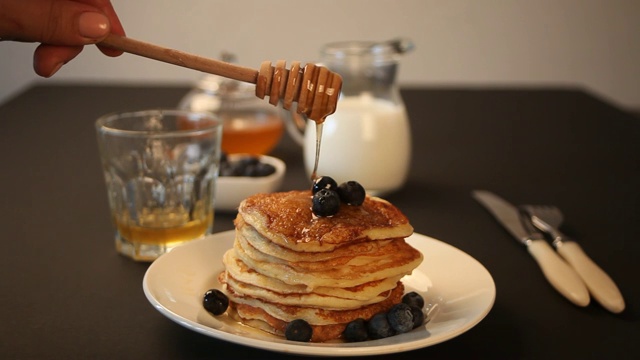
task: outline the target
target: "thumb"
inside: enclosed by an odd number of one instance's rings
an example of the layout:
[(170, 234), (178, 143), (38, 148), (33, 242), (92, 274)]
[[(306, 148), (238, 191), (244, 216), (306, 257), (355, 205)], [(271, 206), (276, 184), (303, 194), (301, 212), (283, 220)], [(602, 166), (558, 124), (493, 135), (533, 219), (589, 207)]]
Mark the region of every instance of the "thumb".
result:
[(74, 46), (97, 43), (110, 33), (110, 23), (108, 18), (98, 9), (86, 4), (74, 1), (58, 0), (6, 0), (2, 3), (0, 15), (0, 38), (28, 42), (38, 42), (55, 45)]

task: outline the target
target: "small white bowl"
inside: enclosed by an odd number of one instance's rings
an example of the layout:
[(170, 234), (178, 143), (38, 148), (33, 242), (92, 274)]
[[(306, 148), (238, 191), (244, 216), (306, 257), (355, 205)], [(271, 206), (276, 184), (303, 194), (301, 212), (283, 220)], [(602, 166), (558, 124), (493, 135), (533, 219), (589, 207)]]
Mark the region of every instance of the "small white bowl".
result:
[[(268, 176), (258, 177), (232, 176), (218, 176), (215, 193), (215, 211), (226, 212), (232, 212), (236, 211), (241, 201), (254, 194), (261, 193), (269, 193), (278, 191), (282, 183), (286, 170), (286, 164), (280, 159), (273, 157), (260, 154), (259, 158), (261, 162), (269, 164), (275, 167), (276, 172)], [(236, 161), (243, 157), (250, 156), (243, 154), (230, 154), (227, 158), (231, 161)]]

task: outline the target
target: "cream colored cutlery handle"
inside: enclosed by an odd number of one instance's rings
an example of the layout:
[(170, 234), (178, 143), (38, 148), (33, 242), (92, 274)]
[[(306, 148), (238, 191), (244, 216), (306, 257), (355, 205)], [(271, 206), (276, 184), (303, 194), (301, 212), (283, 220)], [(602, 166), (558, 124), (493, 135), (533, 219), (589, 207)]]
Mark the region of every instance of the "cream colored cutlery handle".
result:
[(596, 264), (591, 259), (576, 242), (570, 241), (561, 243), (557, 248), (558, 253), (572, 266), (583, 280), (594, 297), (600, 304), (608, 310), (614, 313), (619, 313), (623, 311), (625, 307), (625, 302), (618, 288), (612, 279)]
[(534, 240), (528, 243), (527, 248), (529, 252), (534, 258), (542, 269), (543, 273), (552, 286), (568, 299), (577, 305), (583, 307), (588, 305), (590, 301), (589, 293), (586, 286), (578, 275), (554, 250), (545, 240)]

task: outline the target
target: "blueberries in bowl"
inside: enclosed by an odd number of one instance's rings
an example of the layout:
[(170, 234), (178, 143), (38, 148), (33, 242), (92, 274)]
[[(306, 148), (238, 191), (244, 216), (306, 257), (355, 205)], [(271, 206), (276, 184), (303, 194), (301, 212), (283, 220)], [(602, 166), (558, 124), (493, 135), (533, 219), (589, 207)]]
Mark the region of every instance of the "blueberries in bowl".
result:
[(232, 160), (224, 153), (221, 155), (219, 176), (253, 177), (265, 177), (271, 175), (276, 172), (276, 168), (272, 165), (267, 163), (261, 162), (259, 156), (249, 155), (244, 156), (238, 159)]

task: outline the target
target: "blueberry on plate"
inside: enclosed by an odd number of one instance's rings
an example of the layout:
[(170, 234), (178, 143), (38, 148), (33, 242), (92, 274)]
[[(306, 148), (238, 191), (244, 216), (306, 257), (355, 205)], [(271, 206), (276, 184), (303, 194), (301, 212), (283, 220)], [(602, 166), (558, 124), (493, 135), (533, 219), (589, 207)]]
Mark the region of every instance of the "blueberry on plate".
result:
[(424, 300), (422, 296), (413, 290), (412, 292), (407, 293), (403, 296), (402, 301), (404, 303), (408, 305), (417, 307), (421, 309), (424, 307)]
[(348, 181), (339, 185), (337, 191), (339, 195), (341, 200), (345, 203), (349, 205), (353, 205), (357, 206), (362, 205), (366, 197), (366, 193), (364, 187), (356, 181)]
[(413, 317), (413, 329), (414, 329), (422, 325), (424, 322), (425, 317), (422, 308), (419, 308), (415, 306), (410, 306)]
[(340, 206), (340, 199), (338, 194), (334, 191), (327, 189), (321, 189), (313, 195), (312, 204), (312, 211), (316, 216), (323, 217), (332, 216), (336, 214), (339, 210)]
[(348, 342), (359, 342), (368, 340), (367, 325), (366, 321), (362, 318), (357, 319), (352, 321), (348, 323), (345, 329), (342, 334), (344, 340)]
[(312, 193), (315, 194), (320, 190), (322, 189), (326, 189), (336, 191), (338, 187), (337, 182), (332, 178), (328, 176), (323, 176), (316, 178), (313, 182), (312, 189)]
[(224, 313), (227, 309), (229, 302), (228, 297), (224, 293), (219, 290), (215, 289), (211, 289), (204, 293), (203, 306), (206, 311), (214, 315), (220, 315)]
[(302, 342), (309, 342), (311, 339), (313, 333), (313, 329), (305, 320), (301, 319), (297, 319), (288, 323), (285, 329), (285, 336), (287, 340)]
[(395, 335), (394, 331), (390, 325), (387, 318), (387, 314), (383, 312), (375, 314), (368, 322), (367, 325), (367, 329), (368, 335), (370, 339), (380, 339), (388, 337)]
[(402, 303), (398, 303), (391, 308), (388, 312), (387, 317), (389, 324), (394, 331), (399, 334), (407, 332), (413, 329), (414, 322), (413, 315), (411, 308), (409, 305)]

